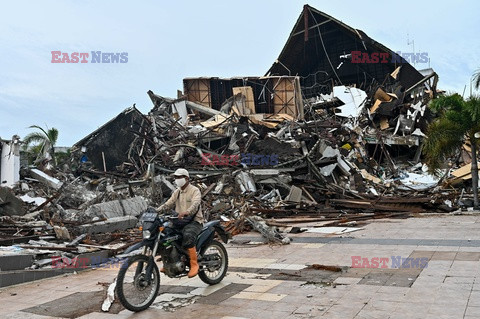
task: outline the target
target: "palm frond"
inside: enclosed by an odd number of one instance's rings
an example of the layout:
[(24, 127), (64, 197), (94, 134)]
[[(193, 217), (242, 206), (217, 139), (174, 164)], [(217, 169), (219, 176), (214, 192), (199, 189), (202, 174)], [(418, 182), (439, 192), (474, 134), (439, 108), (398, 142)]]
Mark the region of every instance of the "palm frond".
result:
[(24, 143), (24, 147), (26, 148), (31, 144), (42, 144), (45, 142), (46, 138), (44, 135), (39, 132), (32, 132), (25, 136), (24, 140), (23, 138)]
[(56, 144), (58, 137), (59, 132), (58, 131), (57, 129), (52, 127), (52, 128), (47, 131), (47, 135), (50, 142), (52, 146), (52, 147)]
[(48, 136), (47, 132), (41, 127), (37, 125), (32, 125), (28, 128), (35, 128), (41, 130), (45, 136)]
[(480, 69), (479, 69), (474, 73), (473, 82), (474, 80), (474, 85), (476, 89), (480, 89)]
[(466, 108), (474, 123), (479, 123), (480, 121), (480, 97), (474, 95), (469, 98), (466, 102)]
[(447, 95), (445, 96), (441, 96), (435, 99), (430, 102), (430, 108), (438, 112), (443, 113), (447, 111), (461, 111), (463, 107), (464, 101), (462, 97), (458, 94), (456, 93), (454, 94)]
[(457, 153), (465, 140), (465, 128), (460, 123), (452, 122), (447, 118), (441, 117), (429, 125), (426, 133), (427, 137), (424, 145), (423, 152), (425, 156), (425, 160), (431, 172), (435, 173), (448, 158), (451, 157)]

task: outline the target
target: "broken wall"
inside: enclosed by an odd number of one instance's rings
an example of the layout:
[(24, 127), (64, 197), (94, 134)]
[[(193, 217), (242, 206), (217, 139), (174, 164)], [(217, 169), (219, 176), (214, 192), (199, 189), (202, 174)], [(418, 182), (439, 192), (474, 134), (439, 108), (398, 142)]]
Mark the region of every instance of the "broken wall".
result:
[(11, 141), (4, 141), (0, 140), (0, 155), (1, 153), (0, 162), (0, 186), (5, 186), (12, 187), (15, 183), (19, 181), (20, 177), (20, 138), (16, 135), (14, 135)]
[(304, 115), (300, 83), (299, 77), (291, 76), (273, 76), (269, 77), (260, 77), (228, 78), (230, 79), (212, 77), (208, 78), (186, 78), (183, 80), (184, 86), (184, 93), (188, 101), (196, 103), (219, 111), (224, 102), (235, 94), (249, 91), (251, 90), (252, 96), (246, 95), (247, 104), (254, 102), (254, 113), (262, 113), (271, 114), (284, 113), (290, 115), (296, 119), (303, 119)]

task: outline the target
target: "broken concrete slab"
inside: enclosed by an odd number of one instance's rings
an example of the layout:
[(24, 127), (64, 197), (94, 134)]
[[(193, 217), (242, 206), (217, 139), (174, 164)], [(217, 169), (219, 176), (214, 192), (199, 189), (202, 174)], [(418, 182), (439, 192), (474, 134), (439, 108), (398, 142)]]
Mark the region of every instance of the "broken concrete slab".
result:
[(11, 189), (7, 187), (0, 187), (0, 216), (22, 216), (26, 214), (26, 210), (25, 210), (23, 201), (15, 196), (15, 195)]
[(40, 182), (44, 184), (57, 190), (61, 188), (63, 184), (61, 181), (37, 169), (31, 169), (30, 172), (33, 178), (37, 179)]
[(323, 176), (330, 176), (333, 172), (337, 165), (335, 162), (334, 164), (332, 164), (325, 166), (321, 168), (320, 167), (320, 172), (321, 172)]
[(239, 172), (237, 176), (236, 175), (236, 180), (241, 189), (242, 193), (251, 192), (255, 192), (257, 191), (254, 180), (252, 178), (247, 172)]
[(226, 117), (228, 117), (228, 114), (223, 113), (214, 109), (206, 107), (196, 103), (189, 101), (187, 101), (186, 104), (187, 107), (193, 110), (209, 115), (209, 116), (222, 115)]
[(300, 202), (302, 198), (302, 189), (298, 187), (294, 186), (292, 186), (290, 190), (290, 192), (286, 198), (285, 201), (300, 203)]
[(83, 233), (93, 234), (102, 233), (106, 233), (124, 230), (135, 227), (138, 221), (138, 219), (132, 216), (124, 216), (120, 217), (114, 217), (104, 221), (91, 224), (87, 224), (77, 227), (77, 230)]
[(69, 232), (67, 228), (63, 226), (59, 226), (55, 225), (54, 228), (55, 233), (57, 238), (63, 240), (71, 240), (71, 237)]
[(122, 206), (126, 215), (137, 217), (141, 215), (148, 207), (148, 204), (144, 197), (139, 196), (134, 197), (126, 199), (119, 201)]
[(41, 197), (32, 197), (27, 194), (24, 195), (19, 197), (21, 199), (25, 202), (28, 203), (33, 204), (37, 206), (39, 206), (46, 202), (46, 199)]
[(278, 169), (252, 169), (251, 168), (250, 173), (253, 177), (255, 181), (262, 180), (267, 178), (279, 176), (280, 172)]
[(148, 205), (145, 199), (139, 195), (135, 197), (121, 200), (117, 200), (96, 204), (89, 207), (89, 208), (83, 213), (91, 218), (95, 217), (104, 218), (110, 219), (110, 218), (126, 216), (131, 216), (138, 217), (141, 213), (147, 209)]

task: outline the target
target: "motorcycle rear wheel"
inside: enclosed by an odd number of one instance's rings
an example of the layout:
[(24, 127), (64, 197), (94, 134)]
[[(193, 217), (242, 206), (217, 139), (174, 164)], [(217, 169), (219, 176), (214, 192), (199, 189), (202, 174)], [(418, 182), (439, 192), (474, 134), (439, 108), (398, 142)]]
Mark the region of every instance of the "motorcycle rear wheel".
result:
[(157, 297), (160, 285), (160, 274), (156, 264), (153, 259), (153, 268), (151, 274), (151, 280), (149, 285), (145, 277), (146, 275), (146, 269), (149, 262), (150, 258), (144, 255), (138, 255), (128, 258), (126, 263), (122, 265), (117, 278), (116, 292), (119, 300), (126, 309), (136, 312), (145, 310), (152, 304)]
[(213, 240), (212, 242), (201, 250), (201, 255), (204, 259), (207, 258), (212, 258), (219, 261), (219, 264), (214, 267), (205, 267), (199, 271), (198, 275), (201, 280), (205, 283), (212, 285), (217, 284), (222, 281), (226, 274), (228, 269), (228, 257), (227, 252), (223, 244), (216, 240)]

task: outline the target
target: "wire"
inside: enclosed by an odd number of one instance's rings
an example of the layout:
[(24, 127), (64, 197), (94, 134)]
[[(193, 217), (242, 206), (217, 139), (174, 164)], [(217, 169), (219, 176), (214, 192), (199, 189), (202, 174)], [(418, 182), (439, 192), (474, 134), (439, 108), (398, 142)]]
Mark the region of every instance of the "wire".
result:
[(332, 64), (325, 47), (322, 35), (320, 30), (320, 26), (319, 26), (317, 21), (315, 17), (311, 11), (309, 10), (310, 13), (314, 20), (318, 30), (320, 37), (321, 43), (328, 61), (334, 73), (341, 85), (343, 85), (343, 84), (335, 70), (335, 69)]

